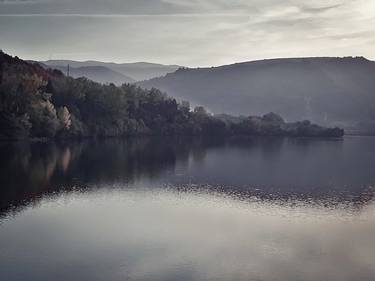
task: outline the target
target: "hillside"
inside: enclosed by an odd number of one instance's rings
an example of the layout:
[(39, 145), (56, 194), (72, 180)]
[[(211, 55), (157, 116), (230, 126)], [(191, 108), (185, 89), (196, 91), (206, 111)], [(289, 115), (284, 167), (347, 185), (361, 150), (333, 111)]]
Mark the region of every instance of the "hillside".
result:
[[(93, 61), (85, 61), (83, 62), (67, 60), (50, 60), (47, 61), (40, 62), (51, 67), (56, 67), (59, 69), (66, 69), (68, 64), (74, 68), (101, 67), (107, 68), (115, 72), (123, 75), (135, 81), (140, 81), (162, 76), (175, 71), (180, 67), (176, 65), (166, 65), (151, 63), (144, 62), (132, 63), (124, 63), (120, 64), (107, 62)], [(92, 79), (96, 81), (98, 80)]]
[[(69, 75), (74, 78), (85, 77), (91, 80), (95, 81), (99, 83), (113, 83), (117, 85), (120, 85), (124, 83), (131, 83), (135, 82), (135, 80), (127, 76), (103, 66), (95, 66), (77, 67), (73, 67), (69, 66)], [(47, 67), (60, 70), (67, 75), (67, 66), (54, 65), (45, 66)]]
[(32, 138), (42, 139), (61, 138), (106, 137), (120, 137), (140, 135), (203, 135), (212, 136), (257, 135), (320, 137), (341, 137), (345, 132), (340, 128), (326, 128), (312, 124), (308, 121), (292, 123), (285, 122), (282, 117), (274, 113), (269, 113), (262, 116), (252, 116), (236, 118), (227, 115), (215, 116), (209, 114), (202, 106), (191, 109), (188, 102), (178, 102), (173, 98), (156, 89), (144, 90), (133, 84), (124, 84), (118, 87), (113, 84), (101, 84), (85, 78), (76, 79), (66, 76), (59, 70), (45, 69), (38, 63), (31, 63), (8, 55), (0, 51), (0, 139), (14, 140)]
[(210, 68), (181, 69), (171, 74), (139, 83), (142, 87), (147, 88), (155, 87), (179, 99), (186, 99), (196, 104), (205, 106), (214, 113), (223, 113), (247, 115), (250, 113), (259, 115), (269, 112), (277, 112), (290, 121), (308, 119), (325, 126), (343, 126), (351, 132), (375, 133), (375, 62), (360, 57), (354, 58), (349, 57), (345, 58), (307, 58), (263, 60)]

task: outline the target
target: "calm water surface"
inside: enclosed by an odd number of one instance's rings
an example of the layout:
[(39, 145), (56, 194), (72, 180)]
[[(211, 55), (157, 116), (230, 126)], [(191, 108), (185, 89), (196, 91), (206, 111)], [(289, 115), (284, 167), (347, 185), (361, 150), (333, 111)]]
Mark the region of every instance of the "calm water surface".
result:
[(124, 140), (87, 141), (71, 143), (27, 144), (0, 144), (0, 280), (110, 280), (167, 280), (311, 281), (320, 280), (324, 281), (375, 280), (375, 137), (346, 137), (343, 141), (274, 138), (222, 139), (178, 138), (144, 138)]

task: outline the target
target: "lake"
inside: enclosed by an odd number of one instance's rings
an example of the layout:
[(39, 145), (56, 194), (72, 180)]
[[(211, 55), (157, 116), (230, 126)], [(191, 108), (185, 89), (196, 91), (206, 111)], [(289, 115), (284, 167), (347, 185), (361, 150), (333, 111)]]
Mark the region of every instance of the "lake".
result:
[(274, 138), (145, 138), (123, 140), (115, 139), (52, 143), (27, 143), (0, 144), (0, 280), (12, 281), (17, 280), (91, 280), (156, 280), (165, 281), (174, 280), (303, 281), (320, 280), (324, 281), (375, 280), (375, 137), (346, 137), (342, 140)]

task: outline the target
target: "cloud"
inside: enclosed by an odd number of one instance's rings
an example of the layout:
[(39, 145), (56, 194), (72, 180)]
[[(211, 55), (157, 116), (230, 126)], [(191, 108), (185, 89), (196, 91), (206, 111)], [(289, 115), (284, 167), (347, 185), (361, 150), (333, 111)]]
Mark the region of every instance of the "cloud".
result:
[(327, 11), (339, 8), (343, 6), (344, 4), (345, 3), (341, 3), (339, 4), (327, 6), (315, 7), (302, 7), (302, 11), (303, 9), (304, 11), (312, 14), (319, 13), (323, 13)]
[[(5, 4), (4, 0), (0, 4), (0, 28), (1, 48), (14, 50), (14, 54), (29, 58), (37, 58), (46, 59), (49, 53), (74, 54), (63, 58), (78, 59), (93, 59), (125, 61), (147, 60), (157, 62), (195, 66), (215, 65), (248, 60), (274, 57), (364, 55), (375, 59), (375, 52), (369, 43), (375, 39), (375, 35), (372, 27), (375, 23), (375, 2), (364, 0), (318, 0), (312, 1), (290, 0), (205, 0), (110, 0), (106, 1), (94, 0), (51, 0), (27, 2), (15, 5)], [(85, 54), (77, 54), (77, 50), (84, 50)], [(69, 39), (69, 44), (64, 43)]]
[(175, 5), (159, 0), (150, 1), (148, 0), (109, 0), (105, 1), (95, 0), (79, 0), (75, 1), (71, 0), (24, 0), (0, 0), (1, 9), (0, 14), (122, 14), (126, 15), (149, 14), (178, 14), (186, 11)]
[(0, 6), (1, 4), (18, 5), (29, 4), (42, 3), (46, 1), (41, 0), (0, 0)]
[[(18, 4), (13, 13), (71, 13), (106, 13), (110, 11), (123, 14), (212, 14), (252, 14), (261, 12), (266, 10), (275, 9), (282, 7), (287, 9), (291, 7), (296, 7), (308, 11), (316, 13), (339, 7), (343, 3), (337, 3), (327, 6), (326, 1), (318, 0), (312, 5), (305, 1), (301, 1), (285, 0), (280, 6), (280, 1), (272, 0), (255, 0), (251, 1), (239, 0), (208, 0), (204, 1), (192, 0), (155, 0), (151, 1), (147, 0), (109, 0), (105, 1), (95, 0), (35, 0), (0, 0), (0, 5), (9, 4)], [(33, 10), (28, 7), (30, 3), (35, 3), (44, 4), (39, 7), (42, 10)], [(7, 13), (7, 9), (1, 13)]]

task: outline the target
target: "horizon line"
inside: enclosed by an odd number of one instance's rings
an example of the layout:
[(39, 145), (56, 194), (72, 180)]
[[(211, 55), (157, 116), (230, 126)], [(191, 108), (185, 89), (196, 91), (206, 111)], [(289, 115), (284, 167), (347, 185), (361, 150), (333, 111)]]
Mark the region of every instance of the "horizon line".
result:
[(285, 60), (290, 59), (288, 60), (303, 59), (322, 59), (327, 58), (325, 59), (332, 58), (343, 59), (347, 58), (356, 59), (361, 58), (371, 62), (375, 62), (375, 60), (369, 58), (363, 55), (356, 55), (334, 56), (328, 56), (330, 55), (322, 56), (323, 55), (315, 56), (305, 56), (277, 57), (259, 58), (246, 60), (236, 61), (231, 62), (217, 65), (204, 65), (198, 66), (200, 65), (191, 66), (174, 63), (164, 63), (152, 61), (144, 61), (122, 62), (110, 60), (87, 59), (83, 60), (65, 59), (59, 58), (61, 59), (42, 59), (26, 58), (22, 58), (17, 55), (14, 55), (4, 50), (0, 47), (0, 51), (14, 57), (16, 56), (26, 61), (42, 62), (55, 61), (68, 61), (80, 63), (95, 62), (120, 65), (123, 64), (139, 64), (143, 63), (148, 64), (152, 64), (166, 66), (176, 66), (182, 68), (187, 68), (191, 69), (198, 68), (211, 68), (218, 67), (227, 66), (246, 63), (266, 61), (275, 60)]
[[(142, 63), (149, 64), (153, 64), (165, 66), (176, 66), (180, 68), (195, 69), (204, 69), (221, 67), (247, 63), (267, 61), (280, 60), (287, 60), (310, 59), (363, 59), (371, 62), (375, 61), (367, 58), (367, 57), (360, 55), (353, 56), (352, 54), (347, 56), (308, 56), (286, 57), (276, 57), (248, 60), (241, 61), (237, 61), (229, 63), (217, 65), (193, 66), (188, 66), (177, 64), (166, 64), (154, 62), (141, 61), (129, 62), (123, 62), (92, 60), (83, 60), (61, 59), (37, 60), (32, 60), (38, 62), (59, 61), (68, 61), (80, 63), (96, 62), (100, 63), (113, 64), (121, 65), (122, 64), (138, 64)], [(32, 59), (24, 59), (26, 60), (30, 60)]]

